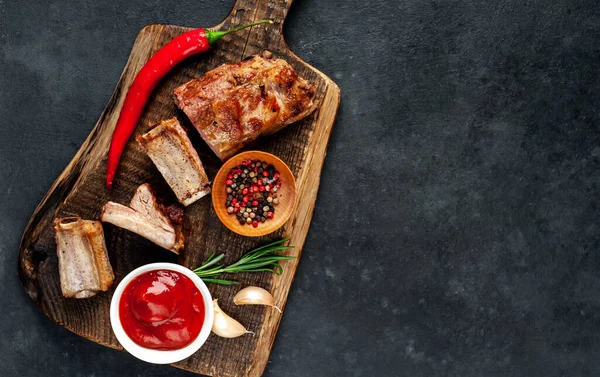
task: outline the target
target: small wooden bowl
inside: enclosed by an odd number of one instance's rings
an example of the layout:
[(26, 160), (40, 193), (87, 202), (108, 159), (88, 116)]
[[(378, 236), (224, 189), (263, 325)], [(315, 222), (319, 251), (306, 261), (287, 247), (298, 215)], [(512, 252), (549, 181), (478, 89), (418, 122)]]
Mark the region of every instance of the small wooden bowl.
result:
[[(296, 186), (294, 177), (288, 166), (280, 159), (274, 155), (260, 151), (247, 151), (234, 156), (224, 163), (218, 172), (213, 182), (212, 193), (212, 202), (216, 213), (220, 220), (227, 228), (240, 235), (253, 237), (262, 236), (274, 232), (286, 223), (290, 216), (295, 206), (296, 200)], [(282, 184), (275, 195), (279, 200), (279, 204), (275, 206), (275, 211), (273, 219), (267, 219), (264, 223), (260, 223), (256, 229), (250, 224), (241, 225), (234, 214), (229, 214), (225, 206), (227, 195), (225, 182), (229, 173), (235, 166), (239, 165), (246, 159), (259, 160), (272, 164), (279, 173)]]

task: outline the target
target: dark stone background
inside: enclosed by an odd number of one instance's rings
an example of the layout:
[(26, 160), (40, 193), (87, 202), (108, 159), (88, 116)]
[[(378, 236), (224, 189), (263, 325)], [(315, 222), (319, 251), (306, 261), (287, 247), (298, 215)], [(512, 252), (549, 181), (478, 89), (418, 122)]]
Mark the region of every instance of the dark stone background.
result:
[[(342, 102), (325, 163), (315, 216), (290, 299), (265, 376), (295, 377), (306, 376), (600, 376), (600, 261), (599, 246), (600, 114), (600, 14), (597, 1), (468, 1), (296, 0), (286, 26), (287, 39), (293, 51), (336, 81), (342, 89)], [(46, 318), (22, 291), (17, 276), (17, 251), (21, 234), (36, 205), (88, 135), (112, 93), (138, 31), (151, 22), (211, 27), (226, 16), (234, 0), (52, 1), (0, 0), (0, 343), (0, 376), (193, 376), (187, 372), (146, 364), (118, 351), (107, 349), (74, 335)]]

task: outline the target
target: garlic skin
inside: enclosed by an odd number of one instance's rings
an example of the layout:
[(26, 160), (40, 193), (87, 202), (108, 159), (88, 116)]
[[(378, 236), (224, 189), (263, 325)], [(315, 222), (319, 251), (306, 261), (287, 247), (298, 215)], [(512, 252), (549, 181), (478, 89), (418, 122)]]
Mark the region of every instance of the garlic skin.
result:
[(234, 303), (237, 305), (265, 305), (270, 306), (276, 309), (281, 313), (282, 313), (281, 309), (276, 306), (275, 305), (273, 296), (266, 290), (262, 288), (254, 286), (249, 286), (239, 291), (234, 297)]
[(247, 333), (254, 333), (247, 331), (245, 327), (240, 323), (225, 313), (219, 306), (217, 301), (217, 299), (213, 300), (214, 312), (214, 320), (212, 328), (212, 332), (221, 337), (228, 338), (234, 338), (238, 337)]

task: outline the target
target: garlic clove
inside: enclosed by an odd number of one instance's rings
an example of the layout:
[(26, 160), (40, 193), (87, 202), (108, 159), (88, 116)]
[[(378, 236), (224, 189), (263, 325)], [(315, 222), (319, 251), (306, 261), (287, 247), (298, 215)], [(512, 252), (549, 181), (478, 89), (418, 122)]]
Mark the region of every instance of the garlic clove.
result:
[(239, 291), (234, 297), (234, 303), (237, 305), (265, 305), (270, 306), (276, 309), (281, 313), (282, 313), (281, 309), (276, 306), (275, 305), (273, 296), (266, 290), (262, 288), (254, 286), (249, 286)]
[(214, 312), (214, 320), (212, 328), (212, 332), (221, 337), (228, 338), (233, 338), (238, 337), (247, 333), (254, 333), (247, 331), (245, 327), (240, 323), (225, 313), (220, 307), (216, 300), (217, 299), (213, 300)]

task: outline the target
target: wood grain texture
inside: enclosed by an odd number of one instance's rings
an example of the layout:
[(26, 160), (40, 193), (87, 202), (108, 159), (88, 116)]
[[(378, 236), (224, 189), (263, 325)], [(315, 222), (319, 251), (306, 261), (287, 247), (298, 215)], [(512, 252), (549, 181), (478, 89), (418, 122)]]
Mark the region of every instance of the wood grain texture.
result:
[[(176, 108), (172, 94), (174, 88), (222, 64), (234, 62), (267, 49), (273, 52), (274, 56), (286, 59), (300, 75), (316, 85), (319, 108), (311, 116), (257, 142), (248, 148), (274, 153), (289, 166), (296, 177), (297, 191), (297, 206), (286, 225), (276, 232), (264, 237), (248, 238), (233, 233), (219, 221), (208, 198), (204, 198), (185, 209), (184, 232), (187, 236), (186, 247), (178, 257), (125, 230), (104, 224), (107, 245), (117, 284), (129, 271), (144, 264), (161, 261), (176, 262), (188, 267), (195, 267), (212, 252), (226, 252), (225, 263), (234, 262), (244, 252), (267, 241), (286, 236), (296, 248), (288, 254), (298, 256), (297, 260), (283, 262), (284, 272), (280, 277), (267, 273), (237, 274), (234, 278), (244, 285), (257, 285), (271, 291), (280, 307), (284, 307), (309, 227), (319, 184), (321, 170), (340, 98), (339, 88), (322, 73), (303, 62), (288, 49), (282, 34), (283, 22), (292, 0), (238, 0), (228, 17), (213, 29), (222, 29), (263, 18), (275, 19), (275, 24), (258, 26), (223, 38), (212, 51), (188, 60), (178, 66), (159, 84), (146, 108), (135, 135), (147, 132), (148, 125), (176, 116), (190, 131), (190, 136), (204, 164), (209, 178), (214, 177), (221, 163), (199, 137), (183, 113)], [(110, 328), (109, 317), (110, 300), (114, 288), (87, 300), (64, 299), (61, 294), (52, 220), (56, 217), (79, 216), (86, 219), (97, 219), (105, 202), (110, 200), (127, 204), (139, 184), (149, 181), (166, 201), (175, 202), (174, 196), (148, 157), (132, 139), (125, 150), (112, 192), (107, 190), (104, 183), (107, 150), (127, 89), (138, 71), (152, 54), (174, 37), (191, 28), (167, 25), (151, 25), (144, 28), (138, 35), (125, 68), (112, 97), (93, 130), (74, 158), (55, 182), (35, 211), (23, 235), (20, 250), (19, 274), (25, 290), (47, 315), (70, 330), (93, 341), (114, 348), (121, 349)], [(211, 335), (201, 351), (174, 366), (195, 372), (215, 376), (260, 376), (265, 368), (281, 318), (279, 312), (259, 306), (236, 307), (231, 300), (239, 288), (209, 285), (211, 292), (225, 310), (257, 335), (226, 339)]]

